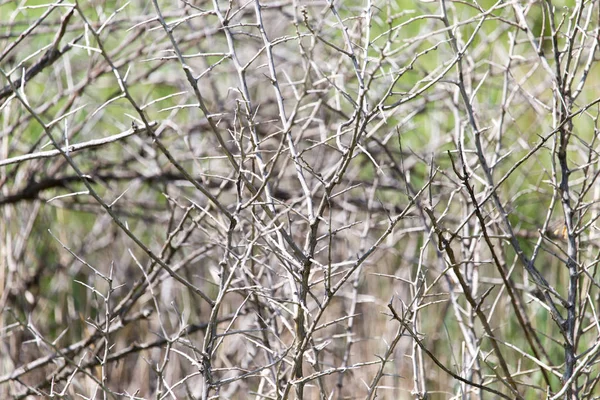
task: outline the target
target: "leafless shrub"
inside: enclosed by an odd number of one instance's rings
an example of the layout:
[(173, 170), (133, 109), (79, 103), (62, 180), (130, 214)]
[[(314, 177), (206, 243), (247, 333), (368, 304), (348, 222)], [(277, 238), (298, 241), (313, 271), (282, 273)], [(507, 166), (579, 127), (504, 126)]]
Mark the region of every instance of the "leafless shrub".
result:
[(63, 1), (39, 5), (9, 0), (0, 3), (0, 168), (1, 398), (251, 398), (261, 399), (424, 398), (598, 399), (600, 341), (597, 219), (599, 215), (598, 66), (600, 7), (597, 1), (323, 1)]

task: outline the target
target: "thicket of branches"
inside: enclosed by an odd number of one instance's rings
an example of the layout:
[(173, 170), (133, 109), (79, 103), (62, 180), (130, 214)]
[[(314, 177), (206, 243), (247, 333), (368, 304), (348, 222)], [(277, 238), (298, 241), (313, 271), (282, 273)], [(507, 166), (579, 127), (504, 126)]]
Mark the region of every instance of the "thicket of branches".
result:
[(600, 3), (596, 0), (547, 1), (378, 0), (350, 1), (204, 0), (58, 1), (52, 3), (8, 0), (0, 2), (0, 397), (20, 399), (38, 396), (68, 398), (379, 399), (591, 399), (600, 397), (600, 292), (598, 216), (600, 195), (599, 86)]

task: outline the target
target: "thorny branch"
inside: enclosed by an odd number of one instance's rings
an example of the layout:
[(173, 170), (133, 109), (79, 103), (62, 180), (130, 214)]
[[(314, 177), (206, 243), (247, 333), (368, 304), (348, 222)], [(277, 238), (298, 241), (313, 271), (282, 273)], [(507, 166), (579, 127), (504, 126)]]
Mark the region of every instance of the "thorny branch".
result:
[(600, 7), (598, 0), (570, 2), (377, 1), (213, 0), (158, 2), (58, 2), (38, 5), (6, 0), (0, 6), (0, 398), (56, 397), (113, 398), (270, 398), (274, 399), (413, 398), (512, 398), (592, 399), (598, 397), (600, 340), (599, 304), (600, 300), (598, 229), (600, 189), (598, 66)]

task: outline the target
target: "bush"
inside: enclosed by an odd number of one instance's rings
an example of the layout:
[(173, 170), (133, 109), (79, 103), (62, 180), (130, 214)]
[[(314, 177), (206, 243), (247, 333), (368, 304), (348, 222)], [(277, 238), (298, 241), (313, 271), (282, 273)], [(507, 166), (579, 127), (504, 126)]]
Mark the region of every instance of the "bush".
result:
[(416, 398), (597, 399), (600, 345), (598, 258), (599, 183), (598, 2), (374, 1), (96, 1), (67, 3), (0, 2), (0, 212), (0, 267), (1, 301), (0, 397), (171, 398), (343, 399)]

